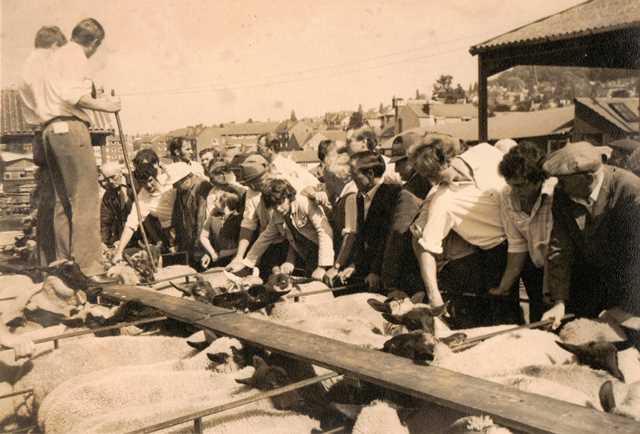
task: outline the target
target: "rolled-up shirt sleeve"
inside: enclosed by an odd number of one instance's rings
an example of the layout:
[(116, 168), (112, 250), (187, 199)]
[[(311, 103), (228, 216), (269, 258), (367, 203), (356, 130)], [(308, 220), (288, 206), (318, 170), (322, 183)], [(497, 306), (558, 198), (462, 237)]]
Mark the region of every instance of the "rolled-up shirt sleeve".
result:
[(247, 196), (243, 216), (241, 223), (241, 227), (248, 230), (255, 231), (258, 227), (259, 223), (259, 219), (257, 211), (261, 195), (259, 193), (251, 192), (247, 192)]
[(247, 254), (243, 262), (247, 267), (254, 267), (271, 244), (282, 242), (284, 238), (277, 226), (282, 223), (282, 219), (273, 217), (264, 231), (259, 236)]
[(331, 267), (334, 262), (333, 233), (331, 226), (325, 214), (320, 207), (307, 201), (308, 209), (308, 216), (317, 234), (318, 240), (318, 266), (323, 267)]
[(446, 237), (454, 225), (453, 219), (446, 206), (446, 196), (440, 195), (435, 197), (430, 198), (425, 207), (421, 210), (420, 223), (424, 224), (420, 238), (417, 240), (421, 247), (434, 254), (443, 254), (443, 242)]
[[(150, 214), (150, 210), (149, 201), (152, 198), (144, 188), (138, 196), (139, 207), (141, 216), (143, 221)], [(133, 230), (137, 230), (140, 222), (135, 204), (133, 205), (126, 221), (125, 226)]]
[(526, 239), (514, 223), (513, 218), (514, 217), (512, 208), (510, 203), (509, 192), (504, 190), (501, 195), (500, 209), (503, 228), (508, 242), (508, 253), (523, 253), (528, 252), (528, 244)]

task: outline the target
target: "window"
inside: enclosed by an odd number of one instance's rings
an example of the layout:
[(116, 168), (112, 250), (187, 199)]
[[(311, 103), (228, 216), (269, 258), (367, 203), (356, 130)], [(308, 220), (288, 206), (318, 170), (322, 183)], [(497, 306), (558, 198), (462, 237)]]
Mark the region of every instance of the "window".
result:
[(617, 114), (626, 122), (638, 122), (638, 116), (624, 103), (618, 102), (620, 103), (610, 103), (609, 105), (614, 111)]

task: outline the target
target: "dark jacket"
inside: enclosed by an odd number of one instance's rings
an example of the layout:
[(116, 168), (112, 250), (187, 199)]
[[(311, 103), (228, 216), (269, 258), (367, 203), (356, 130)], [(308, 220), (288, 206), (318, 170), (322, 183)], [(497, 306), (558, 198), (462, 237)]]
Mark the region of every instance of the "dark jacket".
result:
[(568, 309), (585, 316), (595, 316), (604, 308), (618, 306), (633, 314), (640, 314), (640, 178), (623, 169), (604, 165), (604, 177), (601, 189), (591, 215), (585, 207), (574, 202), (557, 186), (554, 197), (553, 210), (554, 224), (548, 252), (545, 280), (554, 300), (569, 300)]
[(206, 212), (206, 200), (212, 185), (209, 181), (194, 175), (190, 175), (175, 186), (176, 190), (176, 199), (174, 205), (172, 221), (176, 234), (176, 245), (177, 251), (188, 252), (192, 257), (200, 233), (207, 219)]
[(419, 210), (420, 206), (431, 187), (431, 182), (415, 174), (404, 185), (398, 196), (397, 203), (391, 221), (391, 225), (385, 248), (381, 275), (383, 287), (386, 291), (398, 289), (408, 292), (416, 291), (424, 285), (420, 276), (419, 267), (412, 248), (412, 242), (409, 228)]
[(393, 216), (401, 189), (401, 185), (383, 183), (376, 192), (371, 204), (362, 228), (358, 227), (353, 250), (353, 258), (352, 262), (356, 265), (357, 272), (364, 275), (371, 273), (381, 274), (386, 241), (390, 230)]
[(100, 226), (102, 242), (107, 246), (111, 246), (120, 239), (122, 233), (128, 216), (132, 208), (133, 201), (131, 189), (127, 188), (126, 193), (120, 189), (106, 190), (102, 198), (100, 212)]

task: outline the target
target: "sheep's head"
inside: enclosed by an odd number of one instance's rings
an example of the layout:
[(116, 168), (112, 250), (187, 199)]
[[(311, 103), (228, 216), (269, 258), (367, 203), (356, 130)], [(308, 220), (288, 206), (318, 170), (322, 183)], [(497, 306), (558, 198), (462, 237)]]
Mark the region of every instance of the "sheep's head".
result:
[(409, 331), (420, 330), (433, 334), (435, 330), (435, 319), (441, 317), (446, 311), (447, 304), (440, 306), (434, 308), (424, 304), (420, 304), (410, 310), (398, 315), (391, 313), (383, 313), (383, 318), (387, 321), (396, 324), (404, 325)]
[[(292, 383), (292, 381), (286, 371), (282, 367), (276, 366), (271, 366), (261, 357), (257, 355), (253, 357), (253, 363), (255, 371), (252, 377), (241, 379), (236, 379), (236, 382), (265, 391), (272, 390), (285, 386)], [(296, 408), (302, 403), (302, 398), (296, 390), (276, 396), (272, 398), (273, 403), (276, 408), (280, 410), (284, 410)]]
[(624, 376), (619, 367), (618, 360), (618, 351), (628, 348), (631, 343), (625, 342), (590, 342), (586, 344), (577, 345), (556, 341), (556, 344), (575, 355), (579, 363), (584, 364), (592, 368), (605, 370), (619, 380), (624, 382)]
[(434, 350), (438, 340), (431, 334), (418, 331), (407, 333), (395, 336), (384, 343), (383, 351), (392, 354), (402, 357), (411, 359), (415, 362), (420, 363), (425, 363), (433, 359)]
[(172, 286), (180, 291), (185, 294), (196, 297), (201, 298), (208, 300), (212, 300), (214, 296), (220, 294), (222, 291), (217, 290), (212, 286), (210, 282), (205, 279), (199, 275), (195, 275), (196, 279), (194, 282), (190, 282), (183, 284), (177, 284), (171, 281), (169, 282)]

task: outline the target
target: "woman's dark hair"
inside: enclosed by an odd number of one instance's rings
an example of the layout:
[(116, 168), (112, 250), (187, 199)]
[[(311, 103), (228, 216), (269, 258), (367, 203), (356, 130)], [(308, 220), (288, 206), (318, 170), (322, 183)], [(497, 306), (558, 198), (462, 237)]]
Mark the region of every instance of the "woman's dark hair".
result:
[(96, 40), (101, 41), (104, 39), (105, 33), (103, 26), (96, 20), (92, 18), (86, 18), (79, 22), (74, 28), (72, 32), (71, 39), (79, 44), (83, 46), (88, 46)]
[(545, 180), (545, 175), (542, 166), (544, 162), (545, 154), (536, 144), (529, 142), (522, 142), (508, 151), (504, 156), (498, 167), (499, 174), (506, 179), (522, 178), (534, 183), (541, 182)]
[(264, 201), (264, 205), (269, 209), (273, 208), (281, 204), (286, 198), (290, 201), (294, 200), (296, 196), (296, 192), (295, 190), (288, 181), (281, 179), (272, 179), (267, 182), (262, 194), (262, 200)]
[(377, 147), (378, 143), (377, 137), (373, 131), (368, 129), (366, 129), (356, 133), (356, 140), (366, 142), (367, 147), (370, 151), (374, 151)]
[(154, 164), (147, 162), (143, 162), (135, 168), (133, 173), (135, 180), (140, 184), (145, 184), (150, 177), (156, 178), (158, 173), (158, 169)]
[(43, 26), (37, 31), (35, 38), (35, 43), (34, 41), (35, 48), (41, 48), (46, 49), (50, 48), (55, 45), (60, 47), (66, 44), (67, 40), (65, 36), (61, 30), (58, 26)]
[(173, 137), (169, 142), (168, 146), (169, 154), (173, 157), (178, 157), (180, 153), (181, 148), (185, 139), (182, 137)]
[(133, 164), (135, 169), (139, 166), (144, 163), (149, 163), (155, 165), (159, 164), (159, 158), (156, 152), (153, 149), (147, 148), (141, 150), (137, 152), (133, 160)]
[(331, 140), (326, 139), (328, 140), (323, 140), (319, 143), (317, 153), (317, 155), (320, 161), (324, 162), (325, 159), (330, 147), (331, 147), (334, 142)]

